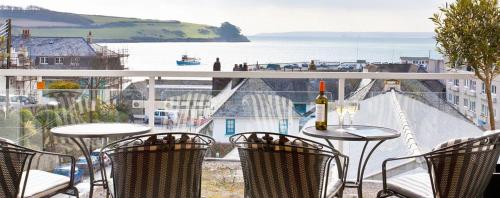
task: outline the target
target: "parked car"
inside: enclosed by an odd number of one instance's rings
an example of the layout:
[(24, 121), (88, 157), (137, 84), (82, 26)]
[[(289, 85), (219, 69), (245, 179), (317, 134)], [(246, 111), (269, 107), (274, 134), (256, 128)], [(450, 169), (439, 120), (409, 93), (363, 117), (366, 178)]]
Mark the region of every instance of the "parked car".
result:
[[(167, 123), (166, 121), (170, 119), (174, 122), (177, 120), (177, 116), (178, 112), (177, 111), (173, 111), (165, 110), (159, 109), (161, 110), (156, 110), (154, 114), (154, 123), (157, 124)], [(147, 115), (143, 118), (144, 123), (148, 123), (149, 119)]]
[[(53, 173), (65, 176), (70, 177), (71, 167), (71, 165), (69, 164), (64, 164), (55, 168), (54, 167)], [(78, 168), (79, 167), (75, 167), (74, 180), (74, 184), (81, 182), (83, 178), (83, 170)]]
[(288, 64), (283, 67), (286, 69), (300, 69), (300, 66), (297, 64)]
[(14, 96), (9, 96), (11, 97), (11, 101), (17, 102), (23, 105), (27, 104), (31, 104), (31, 103), (28, 96), (18, 95), (12, 95)]
[(268, 64), (267, 67), (268, 70), (281, 70), (281, 66), (278, 64)]
[[(14, 109), (20, 108), (22, 104), (17, 101), (15, 96), (12, 95), (8, 97), (10, 97), (9, 108), (10, 106), (9, 110)], [(0, 95), (0, 111), (6, 111), (7, 103), (7, 97), (4, 95)]]
[[(76, 162), (76, 166), (80, 169), (88, 171), (88, 167), (86, 158), (82, 156), (78, 158)], [(99, 165), (99, 158), (95, 156), (90, 156), (91, 157), (92, 165), (93, 168), (95, 172), (100, 166)], [(89, 174), (87, 173), (83, 172), (87, 175)]]
[[(97, 149), (93, 151), (90, 155), (98, 158), (100, 157), (100, 150), (102, 149)], [(103, 155), (104, 166), (105, 165), (109, 165), (111, 162), (110, 158), (106, 155)]]

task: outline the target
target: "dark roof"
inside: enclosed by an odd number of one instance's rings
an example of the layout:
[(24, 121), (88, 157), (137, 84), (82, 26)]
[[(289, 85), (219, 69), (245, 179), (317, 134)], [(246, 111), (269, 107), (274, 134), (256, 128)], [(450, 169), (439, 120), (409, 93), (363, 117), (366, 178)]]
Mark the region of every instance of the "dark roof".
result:
[(28, 50), (29, 56), (33, 58), (43, 56), (53, 57), (56, 56), (77, 56), (81, 57), (92, 56), (96, 56), (96, 53), (92, 47), (88, 44), (84, 38), (80, 37), (32, 37), (25, 39), (19, 36), (14, 36), (12, 43), (14, 48), (26, 47)]
[(291, 117), (301, 117), (295, 110), (293, 102), (289, 99), (278, 94), (261, 79), (246, 79), (243, 83), (233, 95), (213, 114), (213, 117), (260, 117), (258, 118), (280, 117), (284, 118)]

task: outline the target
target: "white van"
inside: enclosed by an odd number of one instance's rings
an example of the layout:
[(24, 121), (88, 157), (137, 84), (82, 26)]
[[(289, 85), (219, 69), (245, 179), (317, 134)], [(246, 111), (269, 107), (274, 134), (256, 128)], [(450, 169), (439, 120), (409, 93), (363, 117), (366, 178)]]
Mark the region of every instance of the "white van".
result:
[[(156, 110), (154, 114), (154, 122), (155, 124), (159, 124), (166, 123), (167, 120), (170, 119), (174, 122), (176, 122), (178, 117), (178, 111), (167, 110), (159, 109), (160, 110)], [(143, 120), (146, 124), (149, 120), (147, 116), (147, 115), (146, 115)]]

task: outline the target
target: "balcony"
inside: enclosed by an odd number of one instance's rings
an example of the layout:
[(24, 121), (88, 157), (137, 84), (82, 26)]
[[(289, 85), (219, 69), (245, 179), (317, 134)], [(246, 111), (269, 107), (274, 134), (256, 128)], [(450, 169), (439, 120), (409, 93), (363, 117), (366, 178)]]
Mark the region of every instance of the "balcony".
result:
[(477, 96), (476, 95), (476, 91), (471, 89), (467, 89), (465, 93), (466, 93), (466, 95), (473, 97)]
[[(483, 99), (481, 100), (486, 102), (487, 101), (487, 97), (486, 94), (482, 93), (479, 95), (481, 95), (480, 98)], [(496, 103), (497, 102), (497, 98), (496, 94), (492, 94), (493, 103)]]
[(460, 91), (459, 86), (452, 84), (450, 87), (451, 90), (456, 92)]
[[(245, 187), (238, 152), (229, 142), (228, 135), (251, 131), (265, 131), (293, 135), (327, 144), (323, 139), (311, 137), (303, 133), (305, 128), (315, 125), (315, 101), (319, 79), (325, 80), (327, 85), (326, 95), (329, 99), (328, 124), (338, 124), (341, 120), (333, 108), (336, 103), (343, 104), (353, 100), (359, 101), (359, 109), (352, 117), (352, 124), (380, 126), (393, 129), (401, 133), (401, 137), (385, 141), (372, 153), (364, 172), (363, 194), (367, 197), (374, 197), (381, 188), (382, 163), (387, 158), (421, 154), (431, 151), (436, 145), (454, 138), (480, 136), (485, 132), (444, 100), (446, 93), (434, 92), (419, 80), (464, 79), (472, 78), (471, 74), (380, 73), (346, 72), (185, 72), (169, 71), (108, 71), (0, 70), (1, 74), (6, 76), (59, 77), (115, 77), (130, 78), (133, 82), (122, 89), (76, 89), (52, 90), (46, 89), (0, 90), (0, 95), (23, 95), (33, 99), (26, 102), (13, 101), (0, 103), (0, 137), (9, 139), (21, 145), (38, 150), (47, 150), (78, 157), (83, 156), (78, 146), (65, 138), (51, 137), (49, 132), (50, 128), (78, 123), (135, 123), (152, 127), (154, 133), (169, 132), (187, 132), (205, 134), (215, 139), (216, 143), (206, 154), (202, 169), (201, 196), (206, 197), (243, 197)], [(360, 142), (344, 141), (334, 141), (334, 147), (350, 158), (347, 179), (355, 181), (364, 143)], [(426, 165), (419, 159), (405, 160), (388, 166), (388, 176), (395, 176), (415, 171), (425, 172)], [(88, 170), (82, 165), (83, 175), (77, 186), (82, 197), (88, 196), (89, 188)], [(388, 79), (402, 81), (400, 90), (383, 91), (383, 82)], [(102, 148), (104, 144), (118, 139), (95, 139), (91, 144), (94, 149)], [(97, 186), (93, 197), (105, 197), (105, 190)], [(346, 189), (344, 196), (356, 195), (355, 189)], [(41, 168), (50, 173), (56, 170), (48, 164)], [(349, 125), (351, 117), (346, 115), (344, 122)], [(216, 82), (221, 82), (223, 86), (214, 89)], [(109, 165), (104, 169), (109, 174), (111, 169)], [(332, 167), (340, 166), (332, 162)], [(332, 178), (336, 176), (332, 170)]]

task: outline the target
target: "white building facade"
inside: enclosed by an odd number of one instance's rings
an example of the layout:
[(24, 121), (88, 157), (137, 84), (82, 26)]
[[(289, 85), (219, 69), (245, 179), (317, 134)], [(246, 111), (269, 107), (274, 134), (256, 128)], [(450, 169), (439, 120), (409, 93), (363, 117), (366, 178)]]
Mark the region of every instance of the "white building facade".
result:
[[(464, 80), (462, 79), (448, 80), (446, 84), (446, 96), (447, 102), (451, 104), (461, 113), (474, 123), (479, 126), (489, 127), (489, 120), (488, 105), (485, 88), (485, 84), (479, 79), (475, 78), (476, 79), (468, 79)], [(500, 87), (500, 79), (496, 78), (499, 80), (494, 80), (492, 84), (491, 90), (493, 99), (493, 108), (495, 112), (495, 121), (498, 123), (500, 120), (497, 115), (500, 108), (499, 97), (497, 94), (497, 87)], [(469, 72), (467, 71), (457, 71), (460, 72)]]
[(283, 134), (293, 135), (297, 136), (299, 132), (299, 123), (300, 121), (298, 117), (282, 118), (274, 117), (276, 118), (255, 118), (233, 117), (218, 117), (213, 119), (213, 137), (217, 143), (229, 143), (229, 137), (232, 135), (245, 132), (271, 132)]

